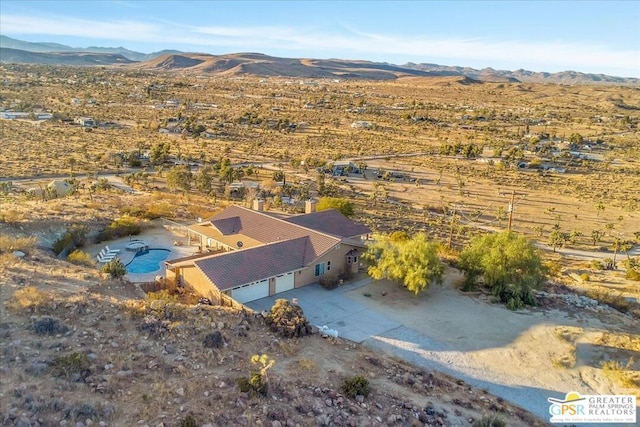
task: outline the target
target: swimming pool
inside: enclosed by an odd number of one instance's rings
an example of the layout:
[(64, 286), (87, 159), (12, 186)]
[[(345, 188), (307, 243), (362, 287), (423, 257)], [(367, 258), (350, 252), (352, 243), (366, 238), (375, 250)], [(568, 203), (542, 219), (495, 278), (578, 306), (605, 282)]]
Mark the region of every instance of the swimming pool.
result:
[(128, 273), (150, 273), (160, 269), (160, 263), (168, 258), (171, 251), (166, 249), (150, 249), (147, 251), (137, 253), (132, 260), (126, 267)]

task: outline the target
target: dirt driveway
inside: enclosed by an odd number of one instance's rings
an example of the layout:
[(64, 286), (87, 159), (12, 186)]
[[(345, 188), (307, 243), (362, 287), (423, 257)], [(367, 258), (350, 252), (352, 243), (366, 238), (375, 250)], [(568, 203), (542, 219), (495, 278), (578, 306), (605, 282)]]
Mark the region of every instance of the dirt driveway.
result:
[[(340, 336), (405, 360), (415, 365), (444, 372), (497, 395), (526, 409), (543, 418), (548, 418), (548, 397), (563, 398), (568, 391), (576, 391), (582, 394), (621, 394), (629, 392), (603, 373), (600, 363), (608, 357), (599, 345), (600, 336), (637, 329), (637, 322), (607, 313), (535, 309), (530, 310), (510, 311), (479, 296), (460, 293), (454, 286), (460, 275), (453, 270), (448, 270), (444, 286), (434, 286), (417, 296), (388, 281), (361, 280), (332, 291), (327, 291), (315, 285), (279, 294), (279, 298), (296, 298), (311, 322), (317, 325), (326, 325), (338, 331)], [(269, 309), (275, 299), (271, 297), (248, 304), (255, 309)], [(572, 355), (576, 358), (572, 366), (560, 366), (557, 361)], [(571, 343), (565, 337), (571, 332)]]

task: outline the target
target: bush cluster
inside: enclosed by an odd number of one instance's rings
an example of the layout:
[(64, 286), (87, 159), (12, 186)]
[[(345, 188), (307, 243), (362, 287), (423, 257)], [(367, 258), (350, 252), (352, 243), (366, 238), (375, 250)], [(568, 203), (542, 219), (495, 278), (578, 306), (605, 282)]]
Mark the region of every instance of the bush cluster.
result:
[(300, 337), (312, 334), (312, 328), (303, 313), (301, 307), (291, 304), (287, 299), (277, 299), (269, 314), (266, 316), (265, 321), (272, 331), (286, 338), (295, 337)]
[(95, 263), (93, 257), (88, 253), (81, 250), (75, 250), (69, 254), (67, 258), (70, 262), (75, 264), (89, 266), (94, 266)]
[(99, 232), (96, 238), (96, 243), (101, 243), (101, 242), (127, 236), (137, 235), (141, 233), (142, 228), (138, 220), (130, 217), (123, 217), (111, 223), (106, 229)]
[(32, 326), (35, 333), (39, 335), (55, 335), (62, 334), (66, 333), (69, 329), (66, 325), (59, 320), (48, 316), (46, 316), (39, 319), (34, 320)]
[(319, 280), (319, 284), (324, 288), (328, 290), (331, 290), (337, 288), (340, 282), (340, 280), (338, 276), (332, 275), (323, 275)]
[(473, 422), (473, 427), (504, 427), (507, 425), (505, 421), (498, 417), (491, 415), (487, 415), (482, 418)]
[(249, 378), (245, 377), (241, 377), (237, 379), (237, 383), (239, 387), (241, 392), (249, 393), (249, 394), (261, 396), (266, 396), (268, 391), (268, 385), (264, 378), (262, 374), (258, 373), (252, 373)]
[(163, 217), (171, 218), (175, 216), (175, 208), (172, 204), (165, 202), (158, 203), (153, 203), (144, 205), (128, 206), (124, 206), (119, 210), (124, 214), (133, 217), (147, 219), (151, 220)]
[(225, 344), (225, 339), (220, 331), (214, 331), (204, 336), (203, 343), (204, 347), (210, 348), (214, 348), (218, 349), (223, 347)]
[(118, 278), (123, 276), (127, 274), (126, 268), (122, 262), (119, 258), (114, 258), (114, 259), (103, 265), (101, 269), (102, 272), (109, 275), (112, 278)]
[(88, 231), (88, 226), (75, 224), (65, 231), (59, 238), (54, 241), (53, 245), (53, 249), (57, 256), (66, 249), (69, 248), (78, 248), (83, 246), (86, 242), (87, 235)]
[(342, 391), (347, 397), (354, 398), (358, 395), (361, 395), (365, 397), (369, 395), (369, 382), (365, 377), (361, 376), (355, 376), (346, 380), (345, 380), (341, 388)]
[(52, 372), (54, 376), (63, 377), (70, 377), (73, 373), (88, 374), (90, 363), (86, 354), (78, 352), (75, 352), (64, 356), (60, 356), (55, 359), (52, 366)]

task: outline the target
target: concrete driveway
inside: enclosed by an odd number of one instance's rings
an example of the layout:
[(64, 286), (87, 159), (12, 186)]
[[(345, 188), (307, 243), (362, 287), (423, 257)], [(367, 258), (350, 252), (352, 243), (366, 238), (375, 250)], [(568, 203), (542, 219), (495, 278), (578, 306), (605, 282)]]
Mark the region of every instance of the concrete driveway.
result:
[(347, 297), (345, 293), (363, 286), (371, 282), (369, 278), (347, 284), (330, 291), (323, 288), (318, 284), (314, 284), (284, 292), (274, 296), (261, 299), (244, 304), (257, 311), (269, 311), (274, 304), (276, 299), (286, 299), (290, 301), (295, 298), (303, 310), (305, 316), (311, 324), (321, 327), (325, 326), (338, 332), (338, 336), (355, 342), (360, 343), (374, 336), (378, 336), (402, 326), (400, 323)]

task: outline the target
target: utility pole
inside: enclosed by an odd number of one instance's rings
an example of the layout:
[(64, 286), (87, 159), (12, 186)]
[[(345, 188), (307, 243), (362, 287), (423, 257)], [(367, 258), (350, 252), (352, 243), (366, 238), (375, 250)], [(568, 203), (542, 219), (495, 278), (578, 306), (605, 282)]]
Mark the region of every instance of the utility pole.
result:
[(455, 221), (456, 209), (456, 204), (454, 204), (453, 207), (453, 212), (451, 220), (450, 230), (448, 242), (448, 247), (451, 248), (452, 246), (452, 239)]
[(509, 215), (508, 222), (508, 233), (510, 233), (512, 228), (513, 215), (514, 207), (515, 194), (515, 190), (512, 190), (511, 199), (508, 208)]
[[(510, 191), (511, 197), (508, 207), (508, 211), (509, 215), (508, 220), (508, 226), (507, 231), (511, 233), (513, 221), (513, 214), (515, 206), (515, 196), (523, 196), (520, 198), (525, 198), (527, 194), (523, 193), (518, 193), (517, 194), (515, 190)], [(500, 192), (499, 195), (503, 195), (503, 196), (508, 194), (510, 193), (506, 193)]]

